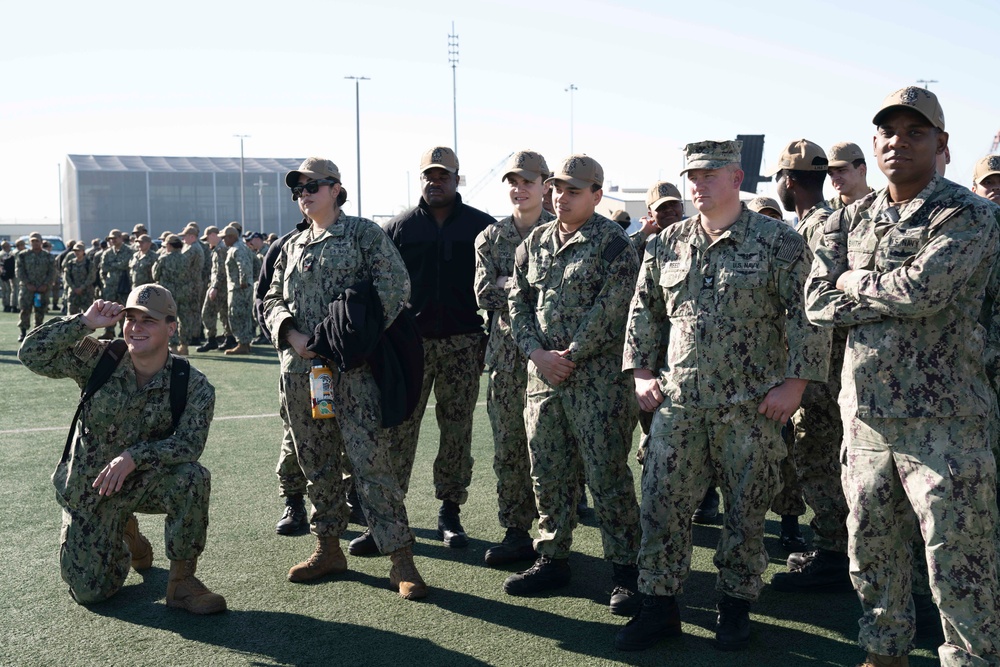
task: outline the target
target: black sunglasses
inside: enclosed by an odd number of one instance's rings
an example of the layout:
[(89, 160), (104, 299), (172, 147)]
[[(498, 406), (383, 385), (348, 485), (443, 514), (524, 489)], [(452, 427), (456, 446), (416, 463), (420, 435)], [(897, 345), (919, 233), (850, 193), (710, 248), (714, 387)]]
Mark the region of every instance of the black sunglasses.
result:
[(292, 197), (293, 201), (298, 199), (304, 191), (310, 194), (314, 194), (317, 193), (321, 185), (332, 185), (337, 183), (337, 181), (330, 179), (320, 179), (318, 180), (310, 181), (302, 185), (299, 185), (291, 188)]

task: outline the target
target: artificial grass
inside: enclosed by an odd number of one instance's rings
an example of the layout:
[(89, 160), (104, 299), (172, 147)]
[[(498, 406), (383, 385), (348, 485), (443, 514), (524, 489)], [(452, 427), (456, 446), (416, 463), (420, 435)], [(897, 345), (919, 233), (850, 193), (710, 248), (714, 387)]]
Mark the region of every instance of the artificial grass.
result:
[[(308, 585), (287, 583), (286, 570), (312, 552), (312, 536), (278, 537), (273, 528), (282, 511), (274, 473), (282, 427), (276, 415), (278, 366), (273, 352), (256, 349), (251, 358), (224, 358), (220, 353), (192, 354), (192, 363), (207, 375), (217, 389), (216, 417), (202, 461), (212, 473), (211, 521), (207, 548), (199, 562), (199, 578), (228, 599), (228, 613), (200, 618), (164, 606), (168, 564), (163, 551), (162, 516), (139, 515), (140, 524), (156, 552), (153, 568), (142, 574), (131, 572), (122, 592), (107, 602), (85, 608), (72, 602), (58, 573), (59, 512), (49, 478), (59, 456), (78, 393), (72, 381), (53, 381), (30, 373), (16, 361), (16, 315), (0, 313), (0, 459), (5, 480), (0, 489), (0, 665), (571, 665), (688, 665), (694, 667), (737, 665), (854, 665), (863, 657), (856, 643), (859, 606), (853, 594), (811, 596), (782, 594), (766, 589), (752, 609), (753, 637), (749, 650), (729, 655), (713, 648), (716, 593), (713, 557), (719, 526), (695, 526), (692, 573), (680, 602), (685, 636), (640, 653), (621, 653), (613, 648), (614, 633), (626, 620), (609, 615), (610, 565), (603, 561), (599, 534), (591, 515), (575, 530), (572, 585), (550, 596), (536, 599), (509, 597), (500, 588), (509, 571), (485, 567), (482, 554), (503, 535), (496, 518), (495, 477), (492, 470), (492, 439), (482, 391), (473, 426), (474, 477), (461, 517), (471, 540), (467, 550), (447, 550), (435, 537), (438, 502), (434, 499), (430, 465), (436, 452), (437, 430), (432, 410), (425, 416), (407, 507), (417, 539), (416, 563), (432, 592), (421, 602), (404, 601), (388, 588), (388, 558), (349, 558), (349, 573)], [(772, 557), (766, 579), (783, 568), (785, 555), (777, 541), (778, 517), (769, 514), (767, 546)], [(924, 645), (910, 657), (914, 667), (936, 664), (934, 648)], [(360, 531), (351, 524), (343, 546)]]

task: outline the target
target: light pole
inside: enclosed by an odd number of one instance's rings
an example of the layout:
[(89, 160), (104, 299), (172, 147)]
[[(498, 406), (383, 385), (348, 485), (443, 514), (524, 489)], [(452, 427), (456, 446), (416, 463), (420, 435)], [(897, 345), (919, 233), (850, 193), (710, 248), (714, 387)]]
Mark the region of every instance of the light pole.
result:
[(360, 76), (346, 76), (343, 78), (355, 81), (356, 103), (356, 145), (357, 167), (357, 213), (358, 217), (362, 217), (361, 180), (360, 140), (360, 118), (359, 95), (359, 83), (363, 80), (370, 80), (370, 77)]
[(245, 175), (244, 168), (244, 139), (250, 137), (250, 135), (238, 134), (233, 135), (233, 136), (240, 139), (240, 192), (241, 214), (240, 223), (245, 229), (245, 196), (244, 179)]
[(258, 190), (260, 219), (260, 231), (263, 235), (264, 231), (263, 199), (263, 189), (267, 184), (264, 180), (262, 174), (254, 185), (258, 186)]
[(936, 80), (927, 80), (921, 79), (916, 81), (918, 82), (916, 83), (920, 83), (924, 84), (925, 90), (929, 90), (929, 84), (939, 82)]
[(564, 90), (570, 93), (570, 155), (574, 154), (574, 92), (579, 89), (572, 83)]
[(449, 59), (453, 72), (453, 149), (456, 154), (458, 153), (457, 135), (457, 79), (456, 70), (459, 59), (458, 36), (455, 32), (454, 25), (452, 21), (452, 28), (448, 43), (449, 49)]

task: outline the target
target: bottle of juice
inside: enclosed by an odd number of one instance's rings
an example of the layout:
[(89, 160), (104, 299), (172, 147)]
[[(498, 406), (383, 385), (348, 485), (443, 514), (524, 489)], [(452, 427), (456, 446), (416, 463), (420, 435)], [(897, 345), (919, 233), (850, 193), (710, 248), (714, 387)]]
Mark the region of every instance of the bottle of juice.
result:
[(323, 419), (332, 418), (336, 415), (332, 391), (333, 375), (330, 369), (322, 359), (316, 357), (313, 361), (310, 376), (310, 383), (312, 410), (312, 418), (317, 419)]

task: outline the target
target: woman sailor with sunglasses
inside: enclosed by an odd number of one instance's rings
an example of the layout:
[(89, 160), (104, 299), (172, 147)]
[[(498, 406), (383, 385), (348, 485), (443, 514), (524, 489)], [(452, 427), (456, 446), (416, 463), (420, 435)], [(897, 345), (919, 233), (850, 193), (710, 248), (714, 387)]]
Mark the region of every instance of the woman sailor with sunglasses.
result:
[(409, 274), (398, 251), (378, 225), (366, 219), (345, 215), (341, 209), (347, 197), (337, 166), (332, 161), (315, 157), (306, 159), (298, 169), (287, 174), (285, 180), (309, 225), (288, 238), (275, 262), (272, 282), (263, 304), (264, 314), (282, 362), (279, 392), (282, 410), (286, 411), (299, 464), (308, 480), (307, 492), (314, 508), (310, 523), (318, 542), (311, 557), (290, 569), (288, 577), (291, 582), (303, 582), (346, 571), (348, 562), (338, 542), (347, 525), (341, 451), (349, 457), (360, 499), (379, 550), (391, 558), (390, 583), (406, 599), (423, 598), (428, 589), (414, 566), (411, 546), (414, 541), (404, 506), (404, 495), (393, 473), (388, 441), (382, 428), (380, 397), (369, 364), (342, 373), (331, 363), (336, 419), (313, 419), (309, 374), (316, 354), (307, 347), (315, 328), (327, 317), (329, 304), (348, 288), (369, 280), (382, 305), (385, 328), (403, 309), (410, 295)]

